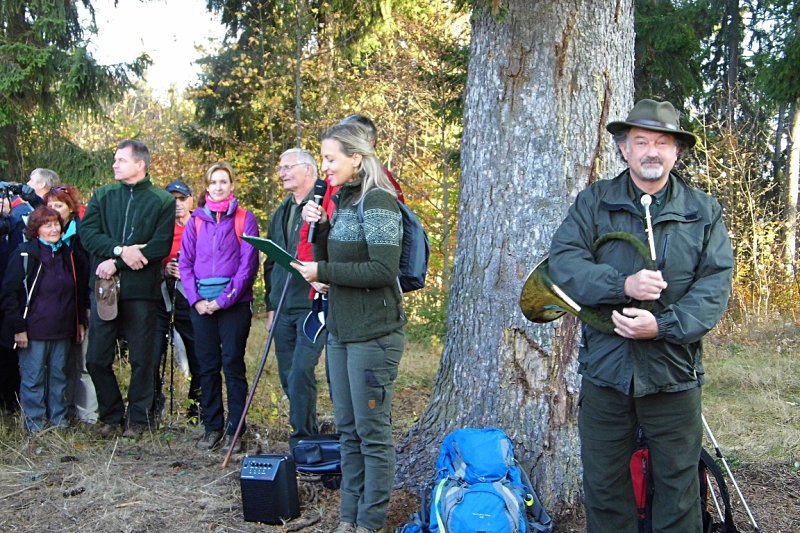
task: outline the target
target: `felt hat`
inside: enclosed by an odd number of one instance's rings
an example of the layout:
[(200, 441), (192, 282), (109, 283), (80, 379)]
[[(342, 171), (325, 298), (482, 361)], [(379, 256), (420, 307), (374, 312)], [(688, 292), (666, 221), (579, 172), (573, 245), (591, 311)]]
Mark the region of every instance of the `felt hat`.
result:
[(108, 279), (98, 278), (95, 281), (95, 296), (96, 306), (99, 318), (105, 321), (113, 320), (117, 317), (118, 311), (119, 283), (119, 277), (115, 275)]
[(697, 139), (695, 135), (687, 131), (681, 130), (678, 114), (673, 105), (669, 101), (660, 102), (649, 99), (642, 99), (633, 107), (624, 121), (615, 121), (608, 124), (606, 128), (611, 134), (616, 134), (630, 128), (635, 127), (652, 131), (670, 133), (681, 139), (691, 148), (696, 144)]

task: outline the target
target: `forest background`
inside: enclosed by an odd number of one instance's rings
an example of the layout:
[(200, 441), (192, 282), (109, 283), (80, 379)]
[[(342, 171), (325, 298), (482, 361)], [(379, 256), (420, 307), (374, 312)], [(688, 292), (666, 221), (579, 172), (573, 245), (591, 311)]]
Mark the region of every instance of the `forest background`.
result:
[[(470, 9), (464, 2), (396, 0), (207, 1), (208, 10), (219, 13), (228, 31), (223, 45), (201, 59), (202, 75), (187, 92), (172, 91), (167, 102), (158, 100), (140, 80), (150, 62), (146, 54), (129, 64), (98, 65), (85, 47), (94, 27), (80, 27), (76, 2), (22, 2), (3, 0), (0, 51), (0, 176), (7, 181), (25, 181), (31, 169), (46, 166), (80, 189), (87, 201), (94, 187), (109, 181), (112, 152), (118, 140), (135, 136), (147, 142), (153, 154), (152, 177), (158, 185), (180, 177), (201, 191), (204, 168), (220, 159), (230, 160), (238, 173), (238, 193), (264, 224), (284, 195), (276, 175), (279, 153), (297, 145), (318, 153), (318, 133), (349, 113), (362, 112), (374, 118), (380, 128), (379, 154), (399, 178), (410, 204), (421, 215), (434, 246), (429, 289), (411, 296), (414, 330), (438, 343), (443, 337), (458, 215), (463, 96), (468, 58)], [(795, 276), (800, 120), (800, 51), (798, 2), (788, 0), (636, 0), (635, 5), (635, 99), (647, 97), (670, 100), (685, 113), (682, 122), (704, 140), (691, 159), (682, 162), (694, 184), (714, 194), (722, 202), (736, 253), (735, 291), (728, 317), (767, 316), (774, 311), (794, 313), (797, 291)]]
[[(204, 169), (219, 158), (231, 161), (238, 172), (237, 195), (258, 215), (262, 228), (284, 195), (277, 178), (278, 156), (284, 150), (299, 145), (317, 153), (319, 132), (351, 112), (370, 114), (380, 128), (378, 152), (399, 179), (408, 202), (421, 217), (434, 245), (428, 288), (408, 296), (411, 342), (423, 342), (437, 352), (454, 336), (450, 288), (453, 282), (457, 227), (478, 215), (459, 204), (465, 170), (461, 157), (472, 21), (487, 14), (500, 25), (514, 19), (506, 5), (533, 11), (549, 2), (354, 0), (262, 2), (256, 1), (208, 0), (208, 9), (220, 13), (228, 33), (221, 49), (207, 51), (198, 82), (185, 93), (174, 91), (167, 102), (157, 99), (140, 80), (150, 60), (144, 56), (127, 65), (99, 65), (86, 50), (84, 38), (93, 28), (80, 26), (75, 1), (27, 2), (2, 0), (0, 52), (0, 171), (7, 181), (25, 181), (32, 167), (54, 168), (66, 182), (79, 186), (87, 201), (94, 187), (111, 181), (111, 156), (119, 139), (134, 137), (147, 141), (153, 154), (152, 177), (159, 186), (179, 176), (200, 191)], [(796, 234), (800, 125), (800, 54), (798, 2), (787, 0), (638, 0), (634, 1), (633, 98), (670, 99), (684, 114), (682, 124), (700, 135), (699, 148), (681, 161), (681, 172), (721, 201), (735, 251), (734, 294), (721, 330), (728, 331), (780, 320), (796, 324)], [(479, 177), (500, 191), (510, 183), (498, 174), (484, 173)], [(435, 396), (450, 376), (441, 368), (432, 398), (465, 398), (457, 394)], [(484, 406), (474, 405), (464, 419), (486, 420)], [(540, 234), (552, 229), (545, 220), (537, 227), (535, 215), (529, 232)], [(541, 445), (537, 438), (525, 459), (529, 464)], [(460, 355), (443, 353), (443, 368)], [(431, 431), (431, 408), (420, 426)], [(540, 461), (536, 481), (547, 475)], [(405, 448), (414, 452), (413, 430)], [(506, 251), (489, 249), (489, 255), (498, 256)], [(457, 372), (466, 372), (456, 359)]]

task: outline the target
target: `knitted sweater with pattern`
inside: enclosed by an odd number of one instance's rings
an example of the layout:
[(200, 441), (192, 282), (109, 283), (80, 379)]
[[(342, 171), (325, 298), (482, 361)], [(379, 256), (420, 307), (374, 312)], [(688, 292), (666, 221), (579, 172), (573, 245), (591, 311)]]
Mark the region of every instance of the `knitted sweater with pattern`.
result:
[(347, 183), (341, 189), (337, 208), (330, 222), (319, 226), (313, 253), (318, 262), (318, 280), (329, 285), (329, 309), (326, 327), (340, 342), (362, 342), (380, 337), (403, 327), (406, 322), (398, 280), (402, 235), (402, 219), (395, 196), (380, 189), (371, 189), (364, 198), (364, 223), (359, 222), (356, 202), (360, 199), (362, 181), (358, 179)]

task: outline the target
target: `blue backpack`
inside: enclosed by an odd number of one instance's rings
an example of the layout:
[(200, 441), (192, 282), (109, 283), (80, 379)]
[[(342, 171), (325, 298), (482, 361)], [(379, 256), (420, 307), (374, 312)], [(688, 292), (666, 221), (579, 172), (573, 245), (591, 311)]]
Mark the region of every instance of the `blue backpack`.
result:
[[(403, 235), (398, 281), (402, 292), (405, 293), (424, 288), (430, 253), (430, 246), (428, 237), (420, 221), (410, 208), (398, 200), (397, 204), (402, 217)], [(358, 203), (357, 214), (359, 223), (364, 224), (364, 204), (363, 199)]]
[(553, 527), (552, 520), (544, 509), (525, 472), (518, 465), (514, 457), (513, 444), (506, 434), (498, 428), (463, 428), (455, 431), (446, 436), (440, 448), (440, 454), (436, 464), (437, 474), (430, 505), (429, 529), (431, 533), (456, 533), (471, 532), (500, 533), (552, 533)]

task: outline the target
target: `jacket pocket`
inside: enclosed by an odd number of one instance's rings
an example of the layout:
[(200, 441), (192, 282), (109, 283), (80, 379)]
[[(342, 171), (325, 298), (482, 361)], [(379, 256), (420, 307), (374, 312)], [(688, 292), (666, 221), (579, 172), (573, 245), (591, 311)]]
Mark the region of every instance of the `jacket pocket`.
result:
[(390, 311), (391, 301), (387, 295), (387, 289), (385, 288), (361, 289), (360, 294), (362, 315), (361, 319), (365, 321), (374, 322), (382, 322), (395, 321), (390, 316)]

